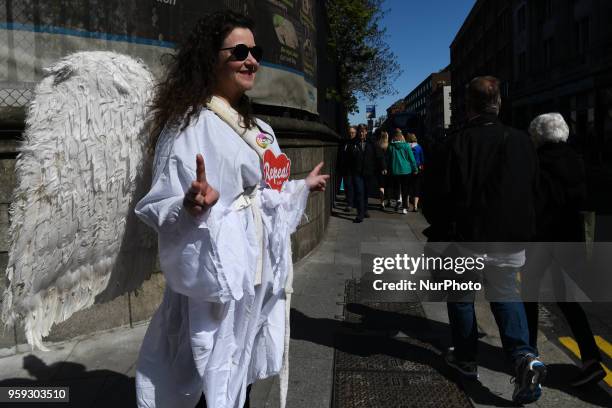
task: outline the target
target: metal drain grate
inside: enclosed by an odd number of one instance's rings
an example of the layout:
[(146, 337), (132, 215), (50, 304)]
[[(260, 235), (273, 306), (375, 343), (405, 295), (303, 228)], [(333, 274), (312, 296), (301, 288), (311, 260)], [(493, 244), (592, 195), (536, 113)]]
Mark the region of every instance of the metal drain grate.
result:
[(393, 373), (371, 372), (338, 372), (335, 377), (334, 387), (334, 407), (351, 408), (388, 408), (436, 407), (472, 407), (464, 393), (458, 393), (453, 383), (432, 381), (428, 373)]
[[(390, 337), (397, 320), (403, 317), (425, 318), (421, 303), (370, 302), (359, 302), (359, 284), (354, 281), (348, 281), (345, 288), (345, 298), (346, 304), (344, 313), (347, 329), (335, 337), (333, 408), (368, 408), (449, 407), (473, 407), (465, 394), (453, 381), (446, 377), (449, 373), (435, 347), (412, 337)], [(372, 326), (376, 326), (380, 331), (372, 330)], [(366, 323), (368, 319), (375, 322)]]

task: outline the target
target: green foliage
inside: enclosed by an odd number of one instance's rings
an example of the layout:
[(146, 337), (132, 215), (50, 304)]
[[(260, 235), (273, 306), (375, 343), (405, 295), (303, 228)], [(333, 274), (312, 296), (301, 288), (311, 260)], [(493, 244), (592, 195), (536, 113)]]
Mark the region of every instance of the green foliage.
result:
[(384, 16), (382, 8), (382, 0), (327, 0), (326, 6), (330, 28), (330, 34), (329, 47), (338, 64), (339, 76), (339, 89), (326, 92), (328, 97), (343, 102), (349, 113), (358, 112), (357, 103), (357, 96), (364, 96), (371, 100), (383, 94), (396, 93), (391, 84), (402, 73), (396, 58), (385, 41), (385, 28), (381, 27), (381, 21)]

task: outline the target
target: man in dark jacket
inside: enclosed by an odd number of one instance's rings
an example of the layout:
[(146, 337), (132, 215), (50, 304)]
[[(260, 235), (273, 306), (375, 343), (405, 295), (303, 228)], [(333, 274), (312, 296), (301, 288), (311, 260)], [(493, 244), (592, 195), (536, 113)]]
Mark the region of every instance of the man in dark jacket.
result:
[[(537, 161), (532, 143), (526, 134), (503, 125), (497, 117), (501, 103), (499, 81), (493, 77), (477, 77), (470, 82), (466, 91), (468, 122), (462, 130), (451, 136), (436, 158), (432, 173), (433, 196), (427, 199), (437, 201), (426, 215), (439, 240), (453, 240), (458, 242), (457, 251), (464, 256), (484, 256), (486, 260), (484, 269), (485, 293), (498, 326), (504, 350), (514, 364), (516, 379), (513, 400), (518, 403), (529, 403), (537, 400), (541, 394), (540, 383), (546, 373), (545, 365), (538, 360), (535, 349), (529, 344), (529, 336), (525, 311), (520, 299), (518, 284), (518, 272), (525, 262), (524, 242), (532, 239), (534, 231), (534, 185), (536, 181)], [(458, 298), (450, 298), (447, 306), (454, 347), (446, 356), (447, 363), (464, 375), (473, 378), (477, 378), (477, 329), (474, 305), (474, 293), (468, 293)], [(465, 242), (498, 243), (515, 243), (474, 248)], [(440, 236), (441, 231), (445, 231), (446, 239)]]
[(350, 154), (352, 147), (356, 140), (357, 130), (355, 126), (350, 126), (349, 131), (349, 138), (347, 139), (339, 146), (337, 167), (339, 175), (343, 181), (344, 188), (346, 199), (346, 211), (350, 211), (354, 206), (354, 193), (352, 177), (349, 166), (350, 160)]
[(357, 128), (357, 132), (358, 136), (353, 144), (349, 146), (348, 161), (348, 171), (352, 178), (354, 191), (354, 200), (357, 211), (357, 215), (354, 222), (358, 223), (362, 222), (364, 217), (369, 219), (368, 206), (368, 200), (369, 184), (373, 176), (377, 174), (380, 165), (375, 145), (371, 141), (367, 140), (367, 128), (365, 124), (360, 124)]

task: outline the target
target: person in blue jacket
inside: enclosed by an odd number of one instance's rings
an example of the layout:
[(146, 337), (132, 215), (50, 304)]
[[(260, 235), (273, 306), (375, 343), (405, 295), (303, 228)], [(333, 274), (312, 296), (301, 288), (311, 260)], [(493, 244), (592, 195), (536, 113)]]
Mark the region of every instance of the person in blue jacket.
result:
[(418, 208), (419, 201), (421, 194), (424, 165), (424, 156), (422, 147), (418, 143), (416, 135), (413, 133), (409, 133), (408, 138), (418, 170), (418, 172), (412, 175), (411, 188), (410, 195), (413, 200), (413, 206), (412, 211), (417, 212)]

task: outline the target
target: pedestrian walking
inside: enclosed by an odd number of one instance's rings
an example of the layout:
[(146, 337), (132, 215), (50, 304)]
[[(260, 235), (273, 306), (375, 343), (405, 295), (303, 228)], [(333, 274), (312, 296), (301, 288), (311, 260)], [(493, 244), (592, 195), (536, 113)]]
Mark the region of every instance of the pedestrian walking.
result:
[(136, 206), (136, 214), (158, 233), (160, 268), (167, 282), (162, 303), (150, 323), (141, 348), (136, 370), (136, 392), (138, 407), (194, 407), (204, 392), (207, 407), (242, 407), (248, 398), (247, 387), (255, 381), (281, 373), (281, 400), (285, 399), (287, 382), (288, 304), (290, 297), (292, 273), (290, 235), (297, 226), (306, 206), (309, 191), (324, 190), (328, 176), (318, 175), (322, 162), (304, 180), (288, 180), (290, 161), (280, 150), (274, 132), (268, 124), (251, 116), (249, 102), (245, 92), (253, 87), (262, 53), (253, 36), (253, 22), (245, 16), (226, 10), (207, 15), (198, 21), (184, 43), (180, 46), (154, 101), (154, 120), (161, 132), (157, 135), (152, 188)]
[[(539, 164), (539, 186), (536, 198), (536, 242), (579, 242), (584, 240), (582, 217), (579, 213), (586, 201), (586, 184), (584, 164), (580, 156), (566, 143), (569, 133), (568, 126), (560, 113), (548, 113), (536, 117), (529, 126), (529, 132), (536, 146)], [(575, 302), (566, 302), (563, 272), (564, 266), (562, 250), (548, 245), (535, 245), (527, 251), (527, 264), (522, 280), (523, 298), (529, 301), (525, 302), (530, 334), (530, 344), (537, 350), (538, 316), (538, 299), (541, 280), (549, 267), (558, 301), (557, 305), (567, 321), (578, 344), (583, 365), (579, 374), (569, 382), (573, 387), (601, 381), (607, 375), (601, 364), (602, 356), (594, 340), (593, 334), (586, 315), (580, 304)]]
[[(476, 256), (475, 250), (469, 246), (469, 242), (487, 242), (497, 244), (489, 249), (485, 261), (484, 280), (494, 282), (485, 286), (485, 293), (498, 326), (504, 350), (515, 371), (515, 387), (512, 398), (517, 403), (535, 402), (541, 395), (541, 382), (546, 374), (546, 366), (537, 358), (537, 351), (530, 345), (527, 320), (518, 285), (518, 274), (525, 262), (524, 242), (532, 239), (534, 231), (534, 194), (537, 167), (535, 151), (531, 142), (526, 134), (502, 124), (498, 118), (501, 103), (499, 80), (491, 76), (474, 78), (466, 88), (467, 123), (463, 129), (448, 138), (442, 156), (433, 158), (440, 162), (433, 166), (445, 167), (445, 171), (435, 170), (436, 197), (438, 209), (431, 211), (429, 221), (436, 225), (434, 231), (447, 230), (446, 239), (455, 241), (458, 252), (464, 256)], [(447, 306), (453, 345), (445, 357), (447, 364), (466, 377), (477, 378), (478, 374), (476, 361), (478, 338), (473, 292), (457, 293), (447, 301)], [(498, 243), (514, 243), (513, 245), (503, 245)]]
[(403, 205), (401, 209), (398, 202), (396, 205), (396, 211), (400, 211), (404, 214), (408, 214), (409, 195), (411, 176), (418, 173), (418, 169), (410, 145), (406, 142), (400, 129), (396, 129), (394, 133), (394, 139), (389, 145), (386, 156), (393, 186), (393, 193), (396, 198), (400, 194)]
[(357, 128), (354, 126), (350, 126), (348, 132), (348, 136), (339, 147), (338, 154), (338, 162), (337, 169), (344, 188), (346, 203), (345, 211), (350, 212), (355, 207), (354, 200), (354, 191), (351, 170), (350, 171), (351, 151), (352, 147), (355, 142), (357, 134)]
[(362, 222), (364, 218), (369, 218), (368, 203), (369, 188), (372, 182), (372, 179), (376, 174), (381, 165), (378, 159), (376, 147), (367, 137), (368, 133), (366, 124), (359, 124), (357, 128), (357, 137), (354, 142), (350, 146), (349, 170), (352, 178), (354, 191), (354, 200), (357, 211), (357, 215), (353, 222), (358, 223)]
[(389, 193), (390, 178), (388, 174), (388, 167), (386, 161), (386, 152), (388, 148), (389, 144), (389, 139), (387, 131), (381, 131), (377, 143), (377, 153), (378, 159), (381, 164), (381, 168), (378, 175), (378, 181), (380, 197), (380, 201), (381, 209), (385, 211), (387, 200)]
[(418, 212), (419, 201), (422, 193), (422, 188), (424, 165), (425, 165), (424, 158), (423, 149), (418, 143), (417, 136), (413, 133), (408, 133), (408, 141), (410, 144), (418, 171), (412, 174), (410, 184), (411, 188), (410, 193), (413, 202), (412, 211), (414, 212)]

